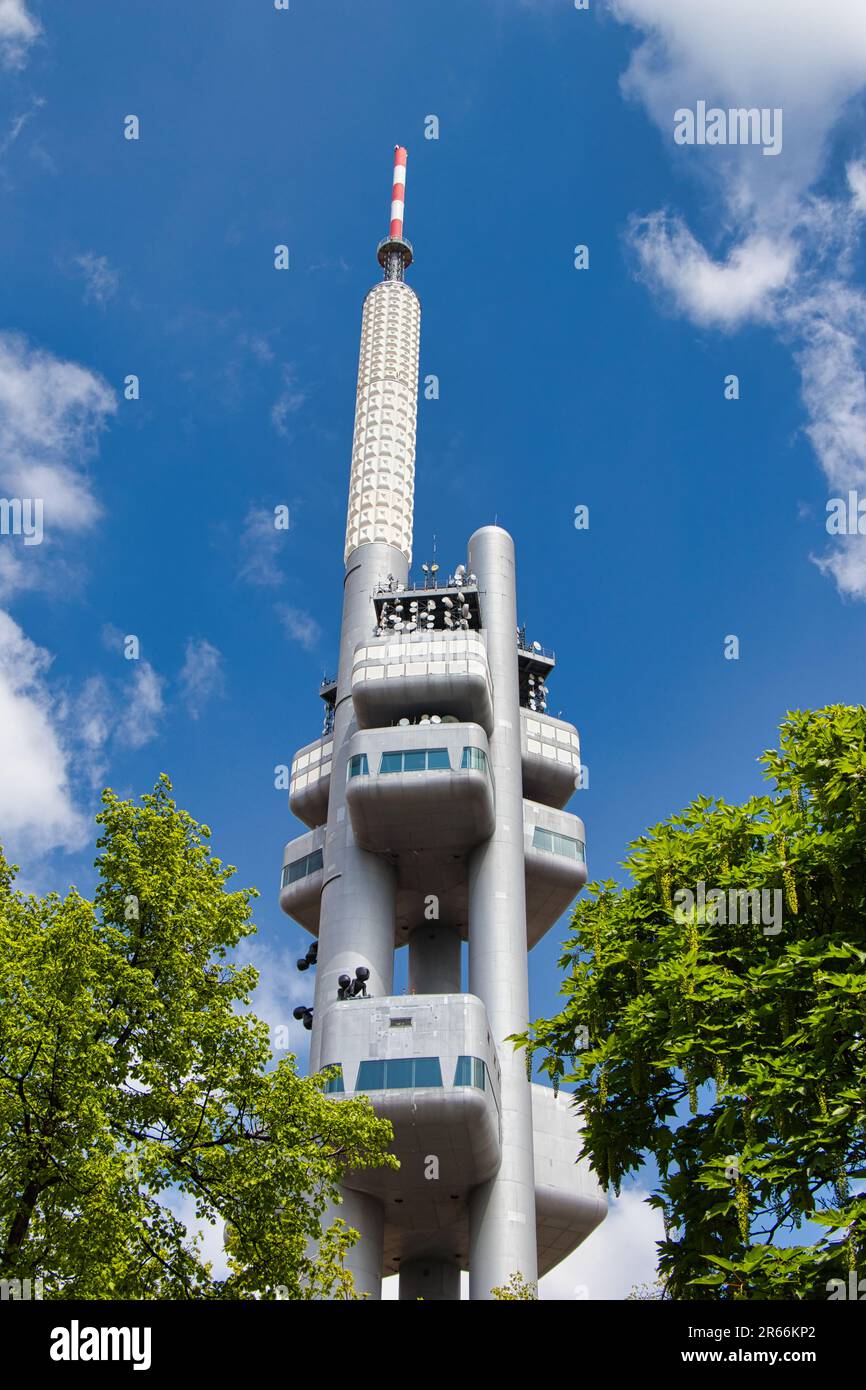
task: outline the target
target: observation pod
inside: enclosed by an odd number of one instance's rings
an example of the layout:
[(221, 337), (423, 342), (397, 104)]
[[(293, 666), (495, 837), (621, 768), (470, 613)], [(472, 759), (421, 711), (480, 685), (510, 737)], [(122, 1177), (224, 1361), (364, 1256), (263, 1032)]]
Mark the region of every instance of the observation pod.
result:
[(357, 732), (350, 740), (346, 799), (355, 840), (366, 849), (381, 853), (422, 852), (427, 848), (461, 853), (491, 836), (495, 825), (494, 790), (489, 767), (489, 743), (484, 731), (478, 724), (442, 723)]

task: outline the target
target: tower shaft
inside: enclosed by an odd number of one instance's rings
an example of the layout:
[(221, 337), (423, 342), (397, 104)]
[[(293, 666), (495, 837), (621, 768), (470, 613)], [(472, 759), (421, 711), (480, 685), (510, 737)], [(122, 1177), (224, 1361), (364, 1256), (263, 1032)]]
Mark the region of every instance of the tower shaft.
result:
[[(297, 1011), (311, 1030), (310, 1070), (333, 1068), (326, 1089), (342, 1095), (364, 1094), (392, 1124), (399, 1169), (349, 1171), (326, 1223), (338, 1216), (361, 1235), (346, 1259), (359, 1293), (379, 1299), (383, 1273), (400, 1272), (400, 1300), (460, 1298), (460, 1271), (469, 1268), (471, 1299), (484, 1300), (516, 1274), (531, 1283), (576, 1246), (605, 1215), (605, 1199), (586, 1164), (576, 1164), (580, 1126), (565, 1097), (529, 1082), (523, 1057), (508, 1040), (528, 1023), (528, 949), (554, 924), (586, 881), (583, 824), (564, 810), (581, 765), (574, 726), (546, 715), (546, 681), (555, 660), (518, 630), (514, 542), (499, 526), (482, 527), (470, 539), (467, 560), (445, 578), (434, 560), (418, 588), (410, 583), (421, 305), (403, 277), (414, 256), (404, 233), (406, 150), (396, 148), (389, 234), (377, 249), (384, 276), (364, 302), (344, 553), (345, 570), (338, 672), (321, 690), (328, 704), (325, 733), (293, 759), (289, 806), (309, 828), (285, 848), (280, 900), (283, 909), (317, 937), (315, 1000)], [(409, 992), (393, 995), (394, 948), (408, 944)], [(469, 942), (469, 993), (462, 993), (462, 942)]]

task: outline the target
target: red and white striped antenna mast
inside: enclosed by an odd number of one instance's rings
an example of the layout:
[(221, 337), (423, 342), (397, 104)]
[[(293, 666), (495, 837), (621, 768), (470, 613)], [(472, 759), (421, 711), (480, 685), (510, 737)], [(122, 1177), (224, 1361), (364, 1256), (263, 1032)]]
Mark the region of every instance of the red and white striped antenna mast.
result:
[(378, 259), (385, 272), (385, 279), (403, 280), (406, 269), (413, 261), (413, 248), (403, 234), (407, 161), (407, 149), (401, 146), (395, 146), (392, 185), (390, 235), (379, 244), (377, 252)]

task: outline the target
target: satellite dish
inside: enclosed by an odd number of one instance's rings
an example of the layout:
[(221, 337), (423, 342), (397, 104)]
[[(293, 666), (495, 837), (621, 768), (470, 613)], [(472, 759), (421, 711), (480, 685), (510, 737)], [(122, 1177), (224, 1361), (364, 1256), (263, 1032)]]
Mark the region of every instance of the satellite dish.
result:
[(442, 721), (440, 716), (436, 715), (432, 715), (430, 722), (433, 724), (441, 724)]
[(403, 717), (398, 721), (399, 727), (405, 727), (410, 725), (410, 721), (407, 717)]
[(532, 642), (532, 650), (536, 652), (541, 652), (542, 650), (541, 644), (536, 641)]

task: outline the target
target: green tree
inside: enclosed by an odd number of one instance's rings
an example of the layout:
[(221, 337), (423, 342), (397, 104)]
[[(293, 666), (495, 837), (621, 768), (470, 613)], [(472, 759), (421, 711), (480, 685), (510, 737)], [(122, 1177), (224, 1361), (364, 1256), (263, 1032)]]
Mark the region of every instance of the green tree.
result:
[[(597, 883), (576, 909), (562, 959), (565, 1005), (558, 1015), (535, 1023), (521, 1039), (555, 1083), (571, 1082), (585, 1118), (584, 1150), (603, 1183), (615, 1186), (641, 1169), (647, 1152), (656, 1159), (662, 1177), (649, 1201), (663, 1212), (666, 1236), (660, 1247), (659, 1273), (673, 1298), (827, 1299), (827, 1281), (866, 1268), (866, 1197), (852, 1195), (851, 1181), (866, 1176), (864, 1109), (866, 1030), (866, 709), (834, 706), (787, 716), (780, 732), (780, 747), (761, 758), (774, 789), (739, 806), (703, 797), (632, 844), (627, 864), (633, 884)], [(808, 1220), (823, 1226), (824, 1234), (801, 1244), (794, 1233)], [(755, 918), (754, 890), (768, 891), (759, 919)], [(700, 884), (710, 896), (701, 907)]]
[[(232, 964), (232, 950), (255, 930), (250, 919), (254, 890), (228, 891), (232, 870), (212, 854), (209, 829), (176, 807), (165, 775), (139, 807), (106, 791), (99, 817), (98, 882), (93, 903), (72, 889), (65, 898), (25, 896), (12, 889), (15, 870), (0, 858), (0, 1278), (43, 1278), (45, 1298), (347, 1298), (355, 1295), (342, 1259), (356, 1235), (335, 1221), (313, 1255), (308, 1244), (320, 1237), (322, 1212), (345, 1169), (395, 1163), (386, 1153), (393, 1133), (364, 1100), (334, 1101), (323, 1094), (323, 1077), (300, 1078), (292, 1056), (271, 1067), (268, 1026), (245, 1010), (258, 977), (253, 967)], [(226, 1226), (229, 1273), (219, 1280), (175, 1213), (179, 1197), (192, 1200), (197, 1217)]]
[(494, 1300), (501, 1301), (538, 1301), (537, 1284), (526, 1280), (519, 1272), (515, 1272), (509, 1278), (505, 1285), (494, 1287), (491, 1291)]
[(626, 1297), (626, 1301), (667, 1301), (669, 1296), (664, 1285), (659, 1279), (651, 1284), (645, 1284), (634, 1285)]

